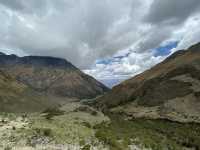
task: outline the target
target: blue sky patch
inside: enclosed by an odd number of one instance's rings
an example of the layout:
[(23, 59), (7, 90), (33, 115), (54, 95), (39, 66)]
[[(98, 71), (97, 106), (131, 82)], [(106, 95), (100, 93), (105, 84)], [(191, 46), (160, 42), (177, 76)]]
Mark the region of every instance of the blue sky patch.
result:
[(127, 54), (116, 56), (114, 56), (110, 58), (98, 59), (96, 62), (96, 64), (103, 64), (107, 65), (113, 62), (118, 62), (122, 59), (127, 57), (132, 53), (128, 52)]
[(178, 41), (174, 42), (171, 42), (168, 44), (164, 46), (158, 47), (160, 48), (155, 49), (155, 56), (165, 56), (170, 54), (171, 50), (172, 49), (177, 47), (178, 43)]
[(100, 59), (96, 61), (96, 64), (106, 64), (106, 65), (111, 63), (113, 61), (110, 59)]

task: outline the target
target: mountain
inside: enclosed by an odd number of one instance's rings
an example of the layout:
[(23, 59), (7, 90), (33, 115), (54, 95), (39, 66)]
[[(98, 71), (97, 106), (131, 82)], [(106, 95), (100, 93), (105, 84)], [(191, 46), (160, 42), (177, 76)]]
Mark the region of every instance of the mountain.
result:
[(37, 110), (41, 110), (41, 108), (57, 105), (72, 99), (85, 99), (94, 98), (99, 95), (100, 95), (109, 90), (107, 87), (93, 78), (85, 74), (78, 69), (69, 62), (64, 59), (51, 57), (31, 56), (19, 57), (15, 55), (7, 55), (3, 53), (0, 53), (0, 88), (1, 86), (0, 95), (0, 111), (16, 111)]
[(107, 91), (109, 89), (93, 78), (87, 75), (82, 72), (77, 68), (67, 61), (63, 59), (51, 57), (32, 56), (20, 57), (13, 55), (0, 55), (0, 69), (15, 77), (19, 82), (23, 83), (33, 89), (37, 91), (61, 97), (77, 98), (81, 99), (86, 98), (93, 98)]
[(26, 85), (17, 81), (17, 80), (8, 74), (0, 70), (0, 111), (3, 112), (28, 112), (39, 111), (43, 109), (57, 104), (57, 103), (52, 101), (51, 99), (47, 99), (44, 95), (38, 93), (30, 88)]
[(200, 42), (199, 44), (194, 45), (187, 50), (181, 50), (176, 52), (169, 57), (164, 61), (152, 68), (126, 81), (115, 87), (109, 92), (103, 96), (97, 99), (96, 106), (102, 109), (111, 111), (117, 113), (122, 113), (127, 115), (129, 119), (136, 118), (159, 118), (173, 120), (183, 122), (200, 122)]

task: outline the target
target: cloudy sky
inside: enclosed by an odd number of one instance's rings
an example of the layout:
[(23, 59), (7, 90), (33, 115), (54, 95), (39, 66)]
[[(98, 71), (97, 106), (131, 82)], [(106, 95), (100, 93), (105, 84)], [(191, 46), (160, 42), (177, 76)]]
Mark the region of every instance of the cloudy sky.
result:
[(171, 53), (179, 49), (184, 49), (191, 45), (200, 41), (200, 0), (0, 0), (0, 51), (10, 54), (13, 53), (21, 56), (28, 55), (45, 55), (65, 58), (85, 72), (93, 76), (107, 84), (112, 85), (131, 77), (151, 67), (164, 59)]

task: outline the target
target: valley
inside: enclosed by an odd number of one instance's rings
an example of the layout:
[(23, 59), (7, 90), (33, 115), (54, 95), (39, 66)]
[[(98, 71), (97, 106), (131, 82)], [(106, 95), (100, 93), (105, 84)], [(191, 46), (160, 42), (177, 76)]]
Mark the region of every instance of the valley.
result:
[(200, 150), (200, 87), (200, 43), (192, 46), (187, 50), (178, 51), (156, 66), (130, 79), (125, 81), (111, 89), (108, 88), (94, 78), (87, 75), (67, 61), (63, 59), (51, 57), (43, 57), (33, 56), (19, 57), (15, 55), (6, 55), (2, 53), (0, 57), (0, 150), (105, 150)]
[(55, 150), (59, 149), (64, 150), (163, 150), (167, 149), (172, 150), (198, 150), (200, 147), (200, 125), (195, 123), (187, 123), (183, 124), (178, 122), (174, 122), (169, 120), (163, 120), (159, 119), (155, 120), (140, 118), (142, 119), (124, 120), (123, 115), (113, 114), (108, 114), (106, 115), (94, 109), (79, 102), (71, 102), (59, 108), (52, 108), (40, 113), (23, 114), (3, 113), (0, 114), (0, 149), (5, 150)]

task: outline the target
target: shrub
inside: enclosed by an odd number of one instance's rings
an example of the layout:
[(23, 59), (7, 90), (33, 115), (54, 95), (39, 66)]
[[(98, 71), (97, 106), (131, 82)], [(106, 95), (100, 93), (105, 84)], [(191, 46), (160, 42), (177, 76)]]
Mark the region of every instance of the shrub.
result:
[(88, 144), (84, 146), (81, 150), (90, 150), (91, 146)]
[(5, 150), (11, 150), (12, 148), (8, 146), (3, 149)]
[(35, 130), (37, 135), (49, 137), (52, 136), (52, 130), (49, 128), (36, 128)]
[(64, 113), (65, 112), (56, 107), (52, 108), (49, 108), (42, 112), (45, 113), (46, 113), (45, 118), (48, 120), (50, 120), (55, 116), (63, 115)]
[(86, 127), (88, 128), (92, 128), (93, 127), (89, 124), (91, 123), (85, 122), (81, 123)]

